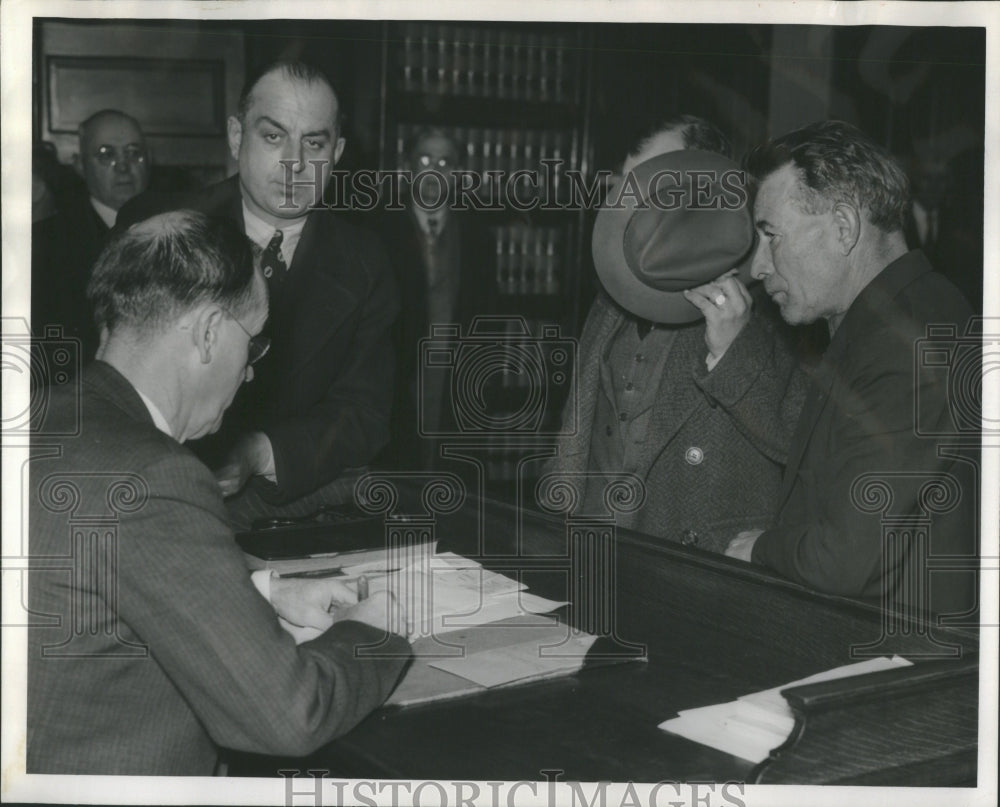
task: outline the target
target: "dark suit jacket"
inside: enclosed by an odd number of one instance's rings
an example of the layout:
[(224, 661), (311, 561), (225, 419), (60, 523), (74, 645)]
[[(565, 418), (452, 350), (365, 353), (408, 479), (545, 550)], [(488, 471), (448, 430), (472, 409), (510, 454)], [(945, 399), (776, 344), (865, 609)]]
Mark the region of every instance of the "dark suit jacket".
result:
[[(268, 435), (274, 451), (277, 487), (256, 476), (252, 481), (263, 498), (276, 504), (296, 499), (335, 479), (345, 469), (367, 465), (388, 439), (394, 363), (389, 329), (398, 311), (398, 298), (384, 249), (373, 235), (344, 221), (328, 209), (310, 212), (292, 261), (279, 306), (270, 312), (271, 349), (251, 384), (244, 384), (226, 415), (219, 434), (193, 448), (211, 465), (218, 465), (241, 432), (260, 429)], [(125, 226), (159, 212), (186, 207), (229, 219), (244, 229), (239, 179), (235, 176), (189, 196), (138, 197), (122, 208), (118, 224)]]
[(904, 234), (909, 248), (922, 250), (934, 269), (949, 279), (961, 291), (976, 312), (983, 312), (983, 257), (981, 215), (980, 210), (979, 227), (971, 216), (963, 216), (951, 205), (942, 205), (938, 212), (938, 234), (934, 243), (921, 245), (916, 220), (911, 207), (904, 221)]
[[(420, 366), (419, 341), (429, 336), (426, 271), (423, 264), (422, 235), (411, 210), (381, 213), (378, 226), (386, 244), (404, 305), (393, 329), (393, 340), (396, 353), (396, 377), (393, 408), (392, 440), (384, 460), (395, 466), (414, 468), (421, 464), (421, 439), (418, 434), (417, 376)], [(458, 237), (458, 287), (454, 318), (466, 334), (472, 319), (477, 315), (489, 313), (492, 305), (490, 291), (494, 289), (492, 241), (487, 230), (475, 219), (474, 214), (450, 211), (446, 228), (441, 237)]]
[[(939, 367), (915, 367), (928, 324), (953, 324), (961, 337), (971, 312), (968, 303), (949, 281), (934, 272), (921, 251), (911, 251), (884, 269), (855, 300), (831, 340), (804, 408), (790, 453), (776, 522), (756, 540), (752, 559), (793, 579), (826, 592), (873, 598), (881, 596), (883, 579), (892, 598), (906, 600), (904, 581), (918, 570), (909, 568), (909, 558), (885, 568), (882, 558), (883, 518), (928, 517), (933, 554), (964, 554), (973, 560), (978, 512), (977, 484), (971, 464), (938, 456), (938, 449), (950, 440), (926, 436), (929, 431), (953, 432), (946, 371)], [(934, 574), (931, 593), (938, 611), (967, 606), (972, 576), (966, 573)], [(944, 498), (937, 502), (933, 490), (920, 490), (932, 478), (950, 474), (957, 487), (943, 486)], [(946, 351), (957, 339), (938, 339)]]
[(266, 754), (303, 755), (354, 726), (389, 694), (409, 653), (406, 641), (394, 636), (386, 647), (396, 657), (356, 658), (355, 647), (380, 640), (384, 633), (357, 622), (340, 622), (315, 639), (297, 647), (253, 585), (226, 521), (226, 512), (212, 473), (185, 448), (156, 429), (137, 391), (110, 365), (97, 361), (84, 370), (81, 386), (71, 384), (52, 390), (44, 432), (73, 435), (49, 439), (63, 455), (40, 448), (31, 466), (30, 533), (32, 559), (49, 569), (30, 573), (30, 609), (39, 619), (29, 633), (27, 772), (34, 773), (211, 775), (218, 745)]
[(86, 296), (86, 287), (95, 261), (108, 238), (109, 230), (91, 204), (84, 190), (65, 197), (54, 216), (36, 223), (32, 229), (32, 327), (35, 334), (42, 337), (46, 326), (61, 326), (63, 337), (80, 340), (80, 361), (87, 361), (93, 357), (98, 345), (99, 337)]
[[(764, 527), (771, 520), (781, 482), (781, 472), (807, 386), (789, 349), (768, 318), (756, 313), (713, 370), (707, 371), (704, 321), (679, 329), (666, 360), (644, 451), (634, 472), (646, 485), (645, 503), (637, 511), (616, 516), (619, 525), (671, 540), (688, 542), (721, 553), (738, 530)], [(597, 397), (602, 394), (600, 375), (609, 370), (601, 358), (622, 323), (634, 328), (634, 319), (601, 292), (592, 306), (579, 343), (576, 387), (563, 408), (563, 428), (578, 418), (576, 432), (559, 439), (559, 456), (547, 464), (545, 471), (572, 475), (589, 471), (591, 441), (594, 430), (603, 426), (595, 421)], [(693, 463), (688, 450), (701, 449), (700, 459)]]

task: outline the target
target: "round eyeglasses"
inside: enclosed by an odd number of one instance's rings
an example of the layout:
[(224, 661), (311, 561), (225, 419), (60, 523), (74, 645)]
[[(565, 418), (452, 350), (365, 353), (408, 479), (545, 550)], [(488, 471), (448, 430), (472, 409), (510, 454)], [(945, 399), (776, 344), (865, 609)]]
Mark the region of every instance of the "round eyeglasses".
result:
[(113, 168), (120, 163), (128, 166), (145, 164), (147, 157), (144, 149), (138, 146), (126, 146), (120, 150), (110, 145), (101, 145), (93, 157), (97, 163), (105, 167)]

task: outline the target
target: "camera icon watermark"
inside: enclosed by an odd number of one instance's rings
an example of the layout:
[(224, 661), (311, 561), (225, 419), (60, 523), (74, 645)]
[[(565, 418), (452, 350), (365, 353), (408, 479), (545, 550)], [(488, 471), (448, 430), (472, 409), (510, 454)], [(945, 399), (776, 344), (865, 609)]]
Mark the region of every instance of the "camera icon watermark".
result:
[[(24, 318), (6, 318), (2, 319), (2, 355), (3, 385), (6, 390), (15, 389), (28, 379), (28, 401), (7, 395), (2, 418), (2, 428), (5, 435), (26, 436), (74, 436), (80, 433), (80, 391), (77, 381), (81, 366), (81, 346), (79, 340), (65, 336), (61, 326), (47, 326), (42, 336), (33, 335)], [(64, 390), (75, 400), (70, 415), (56, 423), (48, 419), (50, 387), (54, 385), (64, 385), (72, 381), (75, 387)]]
[[(558, 325), (542, 324), (534, 335), (524, 317), (482, 316), (474, 319), (468, 334), (463, 335), (459, 325), (433, 325), (430, 338), (420, 339), (420, 366), (418, 375), (419, 427), (422, 437), (463, 437), (503, 434), (519, 436), (553, 436), (576, 433), (575, 417), (557, 422), (552, 420), (553, 402), (564, 400), (576, 382), (577, 346), (575, 340), (562, 338)], [(444, 388), (443, 405), (448, 410), (442, 418), (423, 405), (433, 392)]]
[[(915, 347), (914, 422), (917, 436), (979, 441), (981, 434), (1000, 435), (1000, 418), (983, 411), (983, 389), (990, 373), (1000, 372), (1000, 319), (977, 317), (970, 319), (962, 335), (955, 324), (928, 325), (926, 336), (917, 340)], [(939, 405), (942, 394), (947, 403), (946, 411)]]

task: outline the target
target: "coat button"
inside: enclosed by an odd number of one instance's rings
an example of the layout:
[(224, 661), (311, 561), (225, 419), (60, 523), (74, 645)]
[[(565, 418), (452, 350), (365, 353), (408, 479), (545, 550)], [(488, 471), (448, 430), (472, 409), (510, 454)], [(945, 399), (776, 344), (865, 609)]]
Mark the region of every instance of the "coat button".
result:
[(697, 465), (701, 464), (704, 458), (704, 451), (699, 447), (693, 446), (688, 448), (685, 454), (685, 460), (692, 465)]
[(692, 546), (697, 545), (699, 538), (698, 533), (690, 528), (682, 532), (681, 543), (686, 546)]
[(613, 433), (613, 430), (611, 425), (607, 425), (605, 430), (606, 436), (610, 437)]
[(628, 417), (627, 413), (620, 413), (619, 417), (620, 421), (624, 422), (626, 421)]

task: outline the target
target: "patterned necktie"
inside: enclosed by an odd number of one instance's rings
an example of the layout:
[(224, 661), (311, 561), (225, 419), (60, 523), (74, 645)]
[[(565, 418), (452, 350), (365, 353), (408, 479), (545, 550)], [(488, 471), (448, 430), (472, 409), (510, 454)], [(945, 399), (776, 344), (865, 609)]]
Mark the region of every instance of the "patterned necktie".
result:
[(280, 249), (284, 235), (280, 229), (275, 232), (261, 256), (261, 267), (265, 277), (270, 281), (273, 277), (278, 283), (282, 280), (287, 270), (287, 268)]

